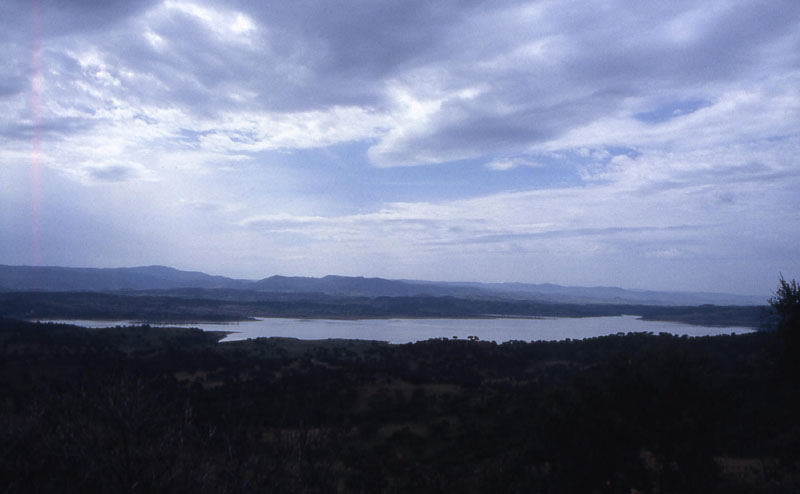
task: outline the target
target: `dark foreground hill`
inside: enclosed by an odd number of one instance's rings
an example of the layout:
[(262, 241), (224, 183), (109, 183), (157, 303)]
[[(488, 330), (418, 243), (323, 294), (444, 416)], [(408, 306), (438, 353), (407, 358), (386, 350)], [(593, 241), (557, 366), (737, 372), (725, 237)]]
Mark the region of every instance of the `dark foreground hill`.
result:
[(607, 493), (791, 493), (800, 490), (800, 428), (796, 419), (800, 396), (796, 377), (781, 372), (774, 360), (776, 340), (771, 333), (699, 338), (644, 335), (612, 336), (581, 341), (495, 344), (491, 342), (438, 340), (402, 345), (334, 340), (312, 342), (287, 339), (265, 339), (219, 344), (221, 333), (142, 327), (91, 330), (63, 325), (34, 324), (0, 319), (0, 490), (7, 493), (136, 492), (184, 493), (257, 492), (308, 493)]

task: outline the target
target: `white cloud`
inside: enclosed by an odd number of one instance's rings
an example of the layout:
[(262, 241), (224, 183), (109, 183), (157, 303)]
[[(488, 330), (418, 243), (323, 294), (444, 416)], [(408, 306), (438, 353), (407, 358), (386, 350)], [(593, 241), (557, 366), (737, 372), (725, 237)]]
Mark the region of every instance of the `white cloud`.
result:
[(534, 167), (539, 167), (543, 165), (533, 160), (518, 157), (516, 158), (501, 158), (488, 162), (485, 166), (491, 170), (504, 171), (513, 169), (521, 166)]
[(176, 11), (186, 14), (202, 22), (206, 28), (213, 32), (221, 39), (227, 42), (250, 42), (245, 36), (257, 31), (256, 23), (247, 15), (241, 12), (217, 9), (186, 1), (178, 1), (168, 0), (163, 3), (165, 9)]

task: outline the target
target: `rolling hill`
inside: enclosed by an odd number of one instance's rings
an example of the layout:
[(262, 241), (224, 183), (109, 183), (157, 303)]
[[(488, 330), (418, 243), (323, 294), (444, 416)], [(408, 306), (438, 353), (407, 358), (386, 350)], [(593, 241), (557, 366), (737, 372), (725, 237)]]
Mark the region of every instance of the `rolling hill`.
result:
[(229, 296), (238, 292), (254, 292), (264, 294), (323, 295), (347, 297), (415, 297), (424, 296), (541, 301), (578, 304), (585, 303), (667, 305), (761, 305), (766, 302), (764, 297), (716, 293), (631, 290), (615, 287), (573, 287), (550, 284), (451, 282), (443, 282), (338, 276), (331, 275), (320, 278), (273, 276), (259, 280), (236, 279), (199, 272), (184, 271), (164, 266), (153, 266), (118, 268), (90, 268), (14, 266), (0, 265), (0, 291), (77, 292), (81, 291), (98, 292), (201, 289), (208, 290), (227, 290)]

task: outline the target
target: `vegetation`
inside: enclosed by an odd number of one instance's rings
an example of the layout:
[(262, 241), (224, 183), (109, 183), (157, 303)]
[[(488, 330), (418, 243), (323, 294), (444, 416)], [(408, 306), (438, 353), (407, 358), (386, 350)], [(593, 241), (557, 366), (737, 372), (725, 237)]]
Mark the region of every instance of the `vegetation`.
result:
[(800, 285), (795, 279), (788, 282), (781, 276), (776, 294), (768, 301), (778, 316), (777, 328), (781, 341), (783, 366), (792, 373), (798, 373), (800, 369)]
[(797, 492), (800, 487), (800, 428), (796, 420), (800, 390), (795, 380), (783, 378), (773, 348), (779, 342), (771, 332), (700, 338), (645, 334), (621, 334), (581, 341), (492, 343), (483, 341), (438, 339), (404, 345), (342, 340), (308, 341), (269, 338), (219, 344), (222, 333), (142, 326), (99, 330), (0, 318), (0, 490), (7, 493), (36, 492), (297, 492), (312, 493), (545, 492), (550, 493)]
[(731, 326), (758, 327), (763, 323), (767, 308), (755, 306), (661, 306), (606, 304), (571, 304), (547, 302), (425, 296), (403, 297), (335, 297), (323, 295), (271, 294), (232, 290), (219, 291), (185, 290), (161, 292), (118, 292), (114, 293), (80, 292), (0, 292), (0, 315), (25, 319), (125, 319), (141, 321), (221, 321), (244, 320), (254, 317), (356, 318), (420, 317), (429, 318), (476, 318), (493, 315), (548, 317), (580, 317), (638, 315), (650, 320), (671, 321), (710, 326)]

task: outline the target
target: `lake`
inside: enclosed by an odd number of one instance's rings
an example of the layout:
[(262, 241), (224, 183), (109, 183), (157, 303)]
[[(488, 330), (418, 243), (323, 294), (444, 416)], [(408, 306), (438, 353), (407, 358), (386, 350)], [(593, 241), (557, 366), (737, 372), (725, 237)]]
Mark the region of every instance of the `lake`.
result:
[[(738, 327), (728, 327), (718, 328), (690, 325), (680, 323), (642, 320), (637, 316), (626, 315), (609, 317), (565, 318), (501, 318), (479, 319), (378, 319), (344, 320), (271, 318), (229, 323), (151, 324), (152, 326), (191, 327), (211, 331), (226, 331), (233, 332), (221, 341), (225, 342), (260, 337), (289, 337), (312, 340), (336, 338), (385, 341), (398, 344), (443, 337), (465, 339), (469, 336), (476, 336), (482, 340), (495, 341), (499, 343), (514, 340), (530, 341), (547, 340), (582, 339), (620, 333), (636, 332), (667, 333), (676, 335), (703, 336), (753, 332), (752, 328)], [(55, 322), (74, 324), (91, 328), (140, 324), (129, 321), (51, 320)]]

